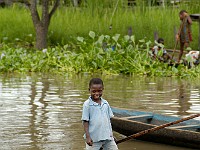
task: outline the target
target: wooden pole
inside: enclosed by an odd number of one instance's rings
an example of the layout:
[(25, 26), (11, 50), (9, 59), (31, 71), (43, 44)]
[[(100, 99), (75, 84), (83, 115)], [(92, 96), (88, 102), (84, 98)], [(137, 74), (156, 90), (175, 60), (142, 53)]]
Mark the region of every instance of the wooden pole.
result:
[(198, 46), (200, 52), (200, 15), (199, 17), (199, 37)]
[(176, 32), (176, 27), (174, 25), (174, 34), (175, 44), (174, 48), (171, 59), (173, 60), (174, 54), (176, 50), (178, 44), (178, 40), (176, 38), (177, 30)]
[(157, 41), (159, 37), (158, 34), (158, 32), (156, 31), (154, 31), (154, 40), (156, 40)]

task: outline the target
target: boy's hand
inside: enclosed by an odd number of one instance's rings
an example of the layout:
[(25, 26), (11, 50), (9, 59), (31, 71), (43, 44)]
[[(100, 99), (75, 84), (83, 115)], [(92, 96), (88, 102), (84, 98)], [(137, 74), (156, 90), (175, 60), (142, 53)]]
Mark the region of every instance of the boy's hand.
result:
[(117, 137), (113, 137), (115, 142), (119, 141), (115, 138)]
[(184, 16), (187, 17), (189, 16), (188, 13), (184, 12)]
[(89, 137), (87, 138), (86, 139), (86, 143), (90, 146), (94, 145), (93, 144), (93, 142), (91, 138)]

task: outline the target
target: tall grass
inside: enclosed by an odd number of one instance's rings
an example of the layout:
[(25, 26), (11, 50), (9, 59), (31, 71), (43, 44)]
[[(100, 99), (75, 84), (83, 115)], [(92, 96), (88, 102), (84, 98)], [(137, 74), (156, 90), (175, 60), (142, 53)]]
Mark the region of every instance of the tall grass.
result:
[[(166, 47), (170, 48), (174, 48), (174, 26), (178, 30), (180, 22), (179, 20), (178, 13), (180, 10), (185, 9), (191, 14), (194, 13), (199, 13), (200, 1), (191, 0), (191, 3), (187, 4), (183, 3), (176, 7), (167, 6), (165, 7), (147, 7), (143, 5), (143, 3), (135, 7), (128, 7), (124, 5), (123, 0), (119, 0), (119, 4), (112, 19), (112, 15), (115, 7), (116, 1), (112, 0), (112, 1), (103, 0), (106, 2), (97, 3), (98, 0), (88, 0), (88, 4), (83, 7), (76, 8), (70, 7), (60, 7), (52, 18), (49, 30), (49, 44), (54, 45), (64, 45), (70, 41), (72, 37), (81, 36), (87, 36), (89, 31), (94, 30), (96, 33), (103, 34), (113, 35), (117, 33), (124, 35), (127, 34), (128, 27), (132, 27), (133, 33), (137, 39), (141, 39), (145, 38), (148, 40), (154, 41), (154, 31), (158, 32), (159, 36), (165, 38)], [(27, 41), (27, 35), (32, 34), (34, 35), (34, 32), (30, 14), (26, 8), (22, 7), (20, 8), (15, 6), (10, 8), (0, 9), (0, 32), (0, 39), (2, 43), (6, 38), (8, 42), (13, 42), (17, 37), (23, 41)], [(194, 22), (192, 26), (194, 40), (191, 45), (192, 49), (198, 49), (198, 23)], [(109, 29), (111, 22), (112, 24), (112, 30)], [(34, 40), (33, 36), (31, 40)]]
[(0, 8), (0, 41), (9, 42), (13, 42), (16, 40), (24, 40), (28, 38), (28, 35), (32, 34), (34, 35), (33, 23), (32, 22), (30, 14), (28, 8), (27, 10), (24, 6), (14, 5), (12, 7)]

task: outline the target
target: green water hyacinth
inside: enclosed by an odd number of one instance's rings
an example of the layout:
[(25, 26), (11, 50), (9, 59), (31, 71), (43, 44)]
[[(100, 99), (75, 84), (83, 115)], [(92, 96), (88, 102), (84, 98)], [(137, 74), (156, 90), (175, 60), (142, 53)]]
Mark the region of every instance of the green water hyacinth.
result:
[(14, 48), (9, 46), (3, 43), (0, 49), (1, 58), (0, 63), (0, 72), (48, 72), (61, 74), (82, 73), (92, 73), (115, 74), (120, 74), (131, 75), (136, 74), (148, 76), (162, 76), (193, 77), (199, 77), (200, 70), (199, 66), (189, 69), (185, 65), (180, 65), (177, 67), (173, 66), (169, 66), (167, 63), (163, 63), (157, 60), (152, 60), (149, 54), (151, 45), (153, 46), (151, 41), (145, 38), (138, 41), (134, 40), (136, 39), (134, 35), (130, 36), (128, 35), (122, 36), (119, 34), (115, 34), (114, 36), (106, 35), (100, 35), (92, 31), (88, 35), (88, 37), (79, 37), (73, 38), (73, 40), (63, 46), (50, 47), (46, 49), (40, 51), (32, 49), (18, 48)]
[(6, 56), (5, 55), (3, 52), (0, 57), (0, 59), (4, 59), (2, 58)]

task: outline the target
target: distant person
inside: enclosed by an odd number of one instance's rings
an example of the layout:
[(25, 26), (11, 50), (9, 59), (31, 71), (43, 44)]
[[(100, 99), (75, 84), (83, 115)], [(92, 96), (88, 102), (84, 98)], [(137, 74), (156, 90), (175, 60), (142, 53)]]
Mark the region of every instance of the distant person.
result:
[(190, 42), (192, 41), (192, 37), (191, 30), (192, 21), (189, 15), (186, 10), (181, 10), (179, 13), (179, 15), (181, 22), (179, 30), (176, 36), (177, 43), (179, 40), (180, 42), (180, 51), (178, 59), (178, 63), (179, 63), (182, 57), (184, 48), (185, 47), (187, 48), (188, 47)]
[(89, 99), (84, 102), (83, 107), (82, 118), (84, 129), (85, 132), (84, 137), (86, 141), (86, 150), (99, 150), (101, 147), (106, 150), (118, 150), (118, 148), (114, 140), (110, 119), (112, 116), (113, 118), (113, 113), (108, 102), (102, 98), (102, 96), (104, 88), (103, 81), (99, 78), (94, 78), (90, 80), (89, 85), (89, 89), (90, 95)]
[(167, 53), (166, 49), (164, 49), (164, 39), (163, 38), (159, 38), (157, 41), (158, 44), (153, 47), (152, 50), (152, 57), (155, 59), (157, 59), (164, 62), (168, 62), (172, 58), (170, 54)]

